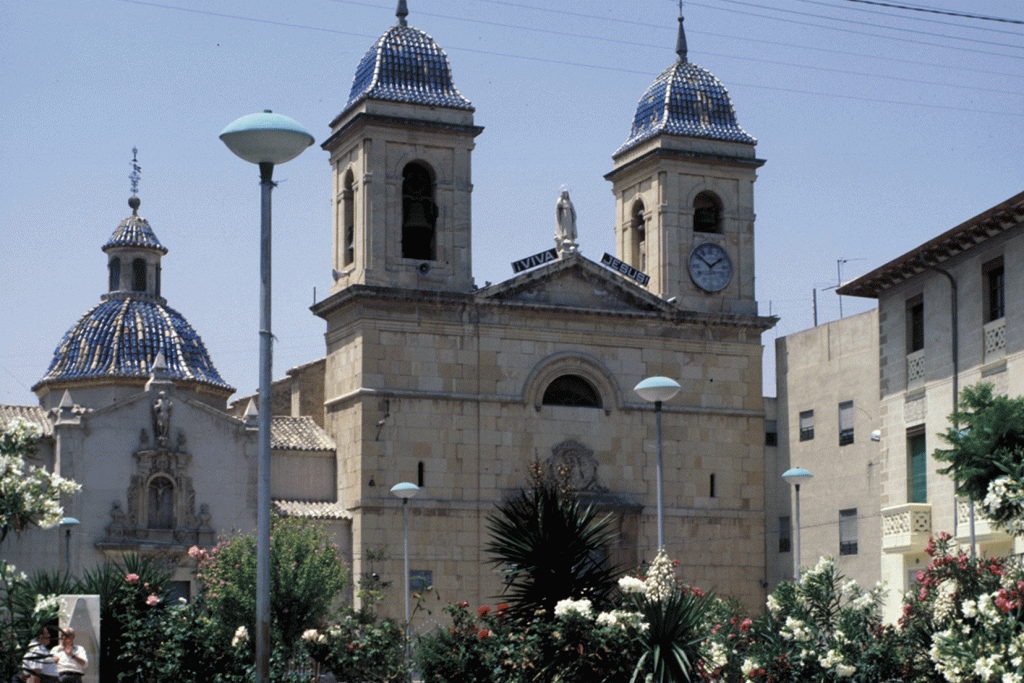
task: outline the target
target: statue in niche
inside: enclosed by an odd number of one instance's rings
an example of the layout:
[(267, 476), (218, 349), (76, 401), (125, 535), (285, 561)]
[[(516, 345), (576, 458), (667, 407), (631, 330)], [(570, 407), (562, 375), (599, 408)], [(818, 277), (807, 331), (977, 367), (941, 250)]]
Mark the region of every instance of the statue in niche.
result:
[(570, 198), (568, 189), (562, 189), (561, 194), (556, 204), (556, 214), (557, 228), (554, 238), (559, 253), (576, 250), (577, 246), (576, 212)]
[(169, 440), (172, 403), (164, 391), (161, 391), (152, 406), (154, 433), (157, 444), (161, 447), (167, 447)]

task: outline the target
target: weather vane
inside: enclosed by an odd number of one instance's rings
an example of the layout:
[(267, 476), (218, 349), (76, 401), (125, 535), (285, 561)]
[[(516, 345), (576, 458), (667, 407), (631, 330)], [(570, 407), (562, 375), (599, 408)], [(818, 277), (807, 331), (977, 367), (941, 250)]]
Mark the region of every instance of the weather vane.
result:
[(133, 147), (133, 159), (131, 163), (133, 170), (129, 177), (131, 184), (131, 188), (133, 196), (138, 194), (138, 183), (141, 177), (141, 168), (137, 162), (137, 147)]

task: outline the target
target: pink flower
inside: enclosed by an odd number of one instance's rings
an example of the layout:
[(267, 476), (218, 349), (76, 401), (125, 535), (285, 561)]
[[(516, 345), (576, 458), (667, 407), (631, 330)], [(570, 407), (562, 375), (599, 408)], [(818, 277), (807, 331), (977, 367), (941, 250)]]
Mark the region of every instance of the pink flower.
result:
[(155, 595), (149, 595), (146, 601), (147, 605), (153, 606), (157, 605), (160, 601), (159, 597)]
[(125, 576), (125, 580), (130, 584), (134, 584), (138, 582), (139, 577), (136, 573), (130, 573)]
[(750, 618), (746, 618), (741, 622), (740, 627), (740, 632), (744, 634), (748, 633), (753, 623)]

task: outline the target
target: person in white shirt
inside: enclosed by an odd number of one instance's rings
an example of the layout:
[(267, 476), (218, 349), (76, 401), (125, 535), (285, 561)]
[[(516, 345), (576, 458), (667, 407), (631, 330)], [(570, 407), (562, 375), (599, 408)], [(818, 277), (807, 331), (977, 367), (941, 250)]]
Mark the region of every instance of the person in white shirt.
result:
[(57, 666), (50, 652), (51, 637), (49, 629), (44, 626), (23, 660), (23, 671), (28, 683), (58, 683), (57, 672)]
[(60, 645), (52, 649), (53, 660), (56, 664), (59, 683), (81, 683), (83, 673), (89, 662), (84, 648), (74, 644), (75, 633), (73, 629), (69, 627), (60, 632)]

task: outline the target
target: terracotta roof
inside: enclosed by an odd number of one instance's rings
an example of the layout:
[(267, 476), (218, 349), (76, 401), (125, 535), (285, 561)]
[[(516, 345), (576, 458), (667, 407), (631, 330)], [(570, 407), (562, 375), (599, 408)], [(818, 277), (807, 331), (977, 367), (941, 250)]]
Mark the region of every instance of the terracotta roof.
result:
[(38, 424), (43, 430), (43, 436), (48, 437), (53, 436), (53, 428), (44, 411), (40, 406), (33, 406), (4, 405), (0, 404), (0, 429), (19, 417), (31, 422)]
[(316, 424), (312, 417), (295, 417), (273, 416), (271, 420), (271, 449), (276, 450), (321, 451), (336, 451), (336, 445), (329, 435)]
[(886, 290), (903, 282), (934, 266), (970, 249), (1013, 228), (1019, 228), (1024, 222), (1024, 191), (930, 240), (880, 267), (840, 287), (837, 292), (842, 295), (876, 298)]
[(288, 501), (274, 500), (273, 504), (276, 509), (285, 516), (315, 519), (352, 519), (352, 514), (346, 510), (340, 503), (330, 502)]

